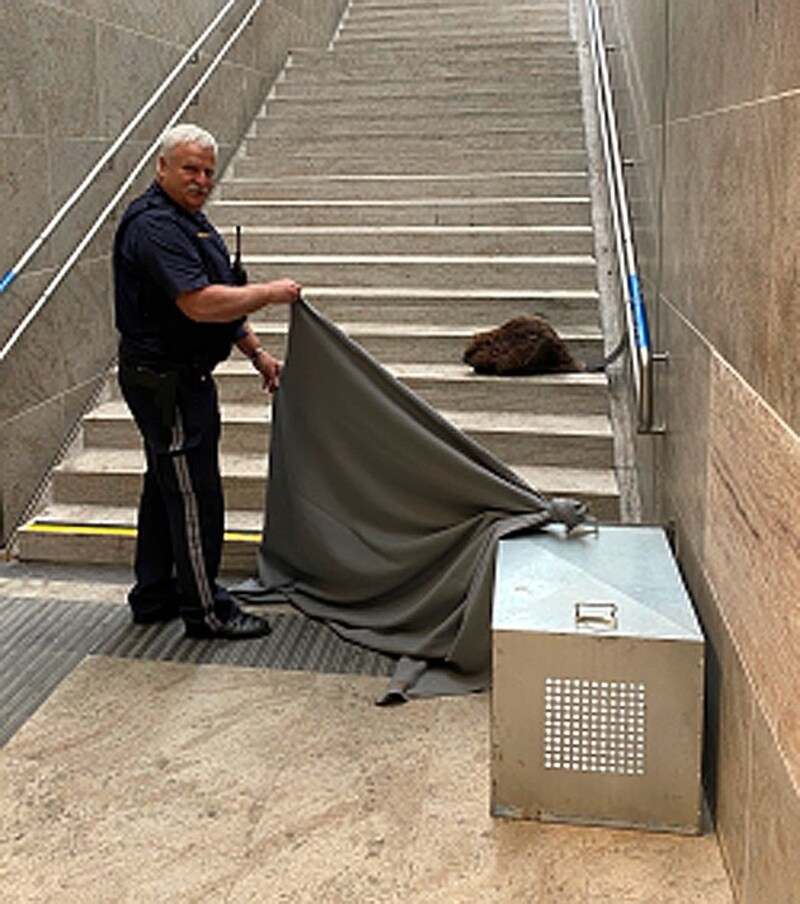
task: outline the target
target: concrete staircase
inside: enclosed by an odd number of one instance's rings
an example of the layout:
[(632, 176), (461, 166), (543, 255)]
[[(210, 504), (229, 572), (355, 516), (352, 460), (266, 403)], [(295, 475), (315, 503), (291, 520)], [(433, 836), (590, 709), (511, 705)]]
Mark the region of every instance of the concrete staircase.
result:
[[(469, 336), (519, 314), (546, 315), (581, 358), (594, 362), (602, 357), (577, 56), (570, 34), (566, 0), (353, 0), (331, 50), (297, 50), (217, 191), (208, 214), (228, 238), (242, 224), (246, 267), (254, 281), (289, 275), (304, 283), (306, 298), (450, 420), (494, 452), (543, 493), (584, 498), (601, 519), (617, 520), (619, 509), (605, 376), (590, 374), (503, 378), (475, 376), (460, 360)], [(84, 420), (82, 448), (53, 473), (52, 503), (19, 533), (19, 555), (24, 559), (115, 563), (130, 562), (143, 457), (136, 430), (111, 381), (108, 399)], [(262, 522), (270, 415), (249, 363), (235, 353), (217, 372), (224, 412), (222, 465), (228, 511), (224, 569), (250, 572)], [(267, 346), (280, 355), (285, 335), (285, 311), (272, 310), (253, 322)]]

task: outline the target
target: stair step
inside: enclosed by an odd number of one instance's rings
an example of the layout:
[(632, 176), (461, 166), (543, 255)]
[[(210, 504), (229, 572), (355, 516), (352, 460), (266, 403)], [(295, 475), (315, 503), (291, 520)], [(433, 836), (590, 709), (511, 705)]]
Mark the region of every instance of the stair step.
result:
[[(535, 315), (544, 316), (559, 332), (572, 329), (599, 330), (596, 290), (575, 291), (520, 289), (506, 290), (481, 288), (457, 290), (450, 288), (439, 290), (412, 288), (358, 287), (340, 286), (333, 288), (304, 286), (304, 297), (336, 323), (374, 321), (386, 310), (386, 318), (398, 324), (427, 322), (432, 325), (445, 325), (459, 322), (498, 325), (513, 317)], [(287, 315), (276, 310), (269, 310), (269, 321), (284, 320)]]
[[(83, 451), (73, 460), (69, 468), (61, 467), (56, 473), (58, 494), (53, 503), (37, 516), (57, 519), (52, 511), (74, 510), (83, 512), (82, 519), (103, 519), (103, 509), (135, 509), (141, 485), (144, 457), (137, 449)], [(606, 466), (579, 466), (561, 462), (528, 464), (516, 464), (512, 462), (507, 465), (535, 488), (548, 495), (574, 495), (582, 499), (606, 497), (613, 503), (619, 498), (613, 470)], [(247, 512), (251, 517), (263, 515), (267, 479), (266, 474), (267, 462), (264, 456), (236, 456), (222, 455), (224, 489), (226, 498), (226, 529), (233, 529), (239, 512)]]
[[(500, 324), (489, 321), (481, 324), (455, 326), (421, 323), (417, 325), (375, 322), (339, 323), (338, 327), (377, 360), (398, 363), (432, 362), (448, 364), (458, 363), (469, 340), (475, 333), (492, 328)], [(600, 361), (603, 353), (602, 335), (598, 329), (576, 327), (560, 332), (561, 336), (577, 359), (589, 362)], [(260, 339), (277, 357), (285, 355), (286, 330), (284, 324), (254, 320), (252, 325)]]
[(344, 154), (329, 152), (322, 146), (312, 154), (285, 154), (280, 157), (261, 158), (253, 156), (244, 145), (231, 167), (237, 177), (279, 177), (285, 175), (292, 177), (327, 175), (414, 175), (431, 176), (474, 172), (480, 170), (489, 173), (533, 168), (538, 171), (578, 169), (586, 169), (587, 163), (585, 150), (581, 148), (540, 151), (534, 149), (524, 149), (469, 152), (465, 150), (456, 155), (428, 152), (405, 157), (374, 153)]
[[(388, 363), (385, 368), (417, 395), (437, 409), (460, 410), (536, 411), (540, 413), (558, 413), (566, 410), (574, 414), (606, 415), (608, 408), (606, 377), (601, 373), (574, 373), (512, 376), (508, 377), (480, 375), (464, 364), (414, 363)], [(269, 404), (260, 391), (260, 382), (250, 363), (240, 356), (234, 356), (214, 371), (221, 402), (226, 407), (239, 404), (264, 406)], [(103, 418), (121, 419), (128, 416), (124, 406), (118, 410), (104, 404), (88, 415), (85, 421), (85, 446), (130, 444), (130, 439), (120, 442), (104, 439), (105, 426), (96, 426)], [(113, 383), (110, 400), (122, 404), (118, 387)], [(125, 437), (136, 436), (127, 430)]]
[(465, 365), (457, 364), (445, 365), (437, 364), (389, 364), (389, 370), (413, 391), (438, 410), (485, 410), (511, 412), (557, 413), (567, 411), (582, 415), (606, 415), (608, 410), (606, 380), (604, 374), (576, 373), (545, 375), (503, 377), (479, 375)]
[(375, 74), (348, 72), (341, 66), (329, 68), (327, 78), (312, 70), (305, 72), (292, 70), (274, 86), (272, 97), (267, 103), (265, 110), (272, 103), (293, 103), (297, 102), (339, 104), (384, 100), (393, 103), (399, 100), (425, 102), (479, 103), (482, 99), (490, 108), (497, 96), (505, 97), (509, 103), (527, 102), (531, 108), (560, 101), (569, 107), (581, 103), (581, 94), (575, 79), (562, 75), (534, 74), (534, 80), (529, 79), (512, 81), (501, 73), (486, 73), (480, 80), (456, 74), (441, 76), (435, 80), (421, 80), (396, 73), (391, 80), (378, 79)]
[(451, 412), (441, 411), (440, 414), (503, 461), (527, 465), (596, 469), (613, 467), (613, 438), (607, 416), (579, 416), (556, 414), (529, 414), (525, 412)]
[[(612, 463), (608, 456), (611, 439), (607, 417), (600, 415), (531, 414), (525, 411), (440, 411), (441, 415), (504, 461), (580, 467), (610, 467)], [(135, 427), (122, 402), (108, 402), (86, 417), (85, 455), (91, 466), (77, 468), (82, 475), (91, 472), (97, 482), (103, 478), (96, 465), (96, 456), (135, 450), (139, 441)], [(266, 457), (269, 447), (271, 417), (268, 404), (226, 404), (223, 409), (221, 448), (223, 454)], [(54, 492), (58, 501), (85, 501), (75, 498), (72, 480), (76, 470), (74, 461), (57, 472)], [(116, 496), (105, 503), (118, 502)], [(136, 459), (141, 466), (141, 454)]]
[(470, 39), (474, 40), (477, 28), (484, 40), (487, 34), (497, 33), (518, 36), (527, 29), (535, 29), (539, 35), (554, 24), (568, 25), (568, 12), (563, 8), (542, 8), (537, 5), (517, 3), (513, 5), (498, 6), (493, 10), (491, 19), (487, 21), (485, 8), (465, 6), (451, 7), (402, 7), (376, 10), (368, 7), (357, 5), (348, 11), (344, 37), (358, 35), (365, 30), (372, 30), (379, 26), (385, 28), (390, 36), (399, 31), (412, 31), (417, 35), (434, 40), (462, 27), (468, 27)]
[(372, 113), (358, 112), (354, 115), (344, 115), (337, 109), (303, 111), (301, 116), (291, 109), (273, 115), (271, 106), (256, 122), (252, 134), (261, 138), (300, 141), (310, 136), (324, 136), (326, 141), (343, 137), (350, 141), (365, 135), (396, 136), (403, 138), (412, 135), (452, 136), (460, 142), (470, 136), (499, 131), (520, 133), (520, 123), (527, 123), (529, 132), (582, 129), (582, 109), (578, 106), (556, 106), (550, 103), (546, 109), (527, 110), (524, 114), (516, 110), (458, 110), (441, 105), (439, 110), (421, 109), (417, 111), (401, 113), (384, 102), (382, 110), (378, 110), (380, 104), (376, 101)]
[(532, 95), (530, 91), (510, 91), (507, 86), (499, 85), (492, 91), (486, 85), (474, 86), (464, 85), (460, 91), (419, 93), (410, 89), (407, 93), (390, 96), (383, 94), (372, 96), (367, 92), (344, 96), (340, 94), (335, 104), (328, 98), (300, 94), (294, 98), (279, 94), (269, 100), (254, 124), (259, 133), (273, 125), (298, 122), (307, 125), (309, 120), (327, 125), (368, 120), (372, 130), (379, 130), (381, 124), (377, 119), (393, 117), (408, 121), (436, 118), (443, 116), (453, 118), (460, 117), (511, 116), (532, 119), (562, 111), (573, 117), (581, 115), (581, 97), (575, 90), (570, 93), (574, 101), (569, 104), (563, 91), (553, 95)]
[[(105, 506), (92, 502), (88, 504), (52, 504), (25, 526), (18, 535), (18, 551), (20, 560), (68, 564), (132, 566), (135, 540), (136, 510), (134, 506)], [(619, 520), (619, 498), (613, 471), (546, 467), (511, 467), (533, 488), (550, 497), (565, 496), (580, 499), (588, 504), (594, 517), (606, 522)], [(222, 558), (222, 573), (252, 575), (256, 570), (256, 556), (263, 526), (263, 511), (259, 508), (240, 510), (231, 507), (230, 500), (225, 515), (225, 535)], [(262, 492), (254, 481), (249, 481), (248, 491)]]
[[(254, 400), (258, 398), (258, 381), (251, 367), (250, 372), (250, 390), (249, 403), (226, 402), (222, 407), (222, 433), (220, 447), (223, 453), (236, 452), (247, 455), (267, 455), (269, 445), (271, 415), (269, 397), (264, 396), (259, 404)], [(141, 442), (137, 429), (123, 401), (109, 401), (99, 406), (84, 418), (84, 446), (87, 451), (98, 451), (102, 449), (135, 449)]]
[[(416, 48), (433, 52), (439, 48), (450, 48), (455, 44), (469, 41), (475, 26), (467, 22), (454, 22), (447, 23), (432, 23), (436, 28), (435, 32), (426, 32), (422, 26), (412, 23), (406, 26), (387, 26), (384, 31), (380, 22), (364, 22), (359, 26), (348, 29), (337, 42), (335, 51), (344, 52), (351, 48), (359, 50), (365, 47), (378, 46), (384, 49), (388, 47), (412, 45)], [(532, 24), (537, 25), (539, 37), (549, 36), (556, 44), (568, 36), (568, 24), (564, 14), (546, 19), (542, 18), (536, 23), (506, 23), (488, 27), (484, 26), (484, 37), (487, 42), (506, 43)]]
[(532, 89), (530, 75), (540, 75), (550, 80), (578, 77), (578, 58), (574, 45), (567, 41), (539, 40), (529, 35), (520, 40), (509, 36), (468, 40), (461, 37), (387, 41), (380, 44), (365, 40), (359, 44), (338, 41), (332, 50), (302, 48), (292, 51), (285, 77), (290, 80), (299, 77), (318, 80), (329, 74), (369, 76), (386, 81), (397, 78), (430, 81), (445, 77), (459, 76), (477, 82), (485, 78), (519, 79), (523, 76), (529, 77), (528, 90)]
[(584, 502), (589, 506), (592, 516), (600, 521), (615, 522), (620, 520), (619, 492), (615, 475), (612, 469), (601, 470), (575, 469), (563, 467), (533, 466), (529, 467), (512, 465), (512, 469), (527, 482), (529, 486), (552, 498), (563, 497), (575, 498)]
[[(358, 3), (347, 12), (347, 31), (352, 32), (361, 21), (374, 21), (385, 22), (395, 20), (404, 23), (414, 22), (418, 17), (421, 30), (438, 32), (441, 23), (470, 21), (476, 27), (481, 25), (485, 19), (485, 6), (467, 4), (463, 3), (453, 4), (396, 5), (392, 7), (381, 7), (375, 8), (370, 5)], [(509, 20), (513, 26), (533, 20), (537, 23), (557, 15), (566, 19), (566, 9), (562, 6), (543, 6), (539, 4), (518, 3), (500, 5), (493, 13), (491, 23), (498, 24)]]
[[(371, 322), (378, 320), (395, 323), (399, 331), (403, 325), (416, 325), (423, 323), (439, 328), (455, 323), (480, 324), (475, 330), (496, 327), (515, 316), (544, 316), (565, 339), (571, 335), (600, 335), (596, 291), (465, 289), (457, 290), (443, 289), (367, 287), (320, 287), (306, 285), (303, 291), (305, 299), (336, 324)], [(272, 324), (271, 328), (283, 332), (288, 319), (288, 308), (276, 306), (266, 310), (263, 316), (256, 315), (250, 319), (263, 333), (268, 327), (259, 327), (259, 322)]]
[(281, 225), (328, 226), (404, 225), (409, 226), (510, 226), (535, 224), (551, 226), (574, 225), (590, 225), (590, 197), (537, 198), (520, 197), (516, 198), (455, 198), (384, 200), (363, 201), (358, 199), (310, 201), (305, 200), (263, 201), (231, 200), (217, 200), (209, 205), (212, 220), (221, 226)]
[(384, 34), (388, 44), (409, 34), (416, 41), (440, 42), (455, 35), (474, 39), (475, 30), (482, 27), (481, 40), (510, 40), (529, 30), (535, 29), (538, 36), (560, 30), (559, 38), (563, 38), (568, 20), (564, 10), (542, 11), (530, 5), (497, 10), (491, 23), (486, 24), (485, 9), (456, 8), (443, 10), (407, 9), (376, 11), (357, 7), (347, 16), (347, 29), (336, 44), (337, 51), (367, 34), (378, 39)]
[(488, 152), (516, 150), (539, 151), (584, 150), (584, 135), (582, 126), (550, 128), (545, 125), (531, 124), (464, 134), (440, 133), (434, 124), (427, 133), (414, 135), (401, 131), (394, 133), (371, 133), (366, 125), (361, 133), (327, 135), (322, 131), (294, 136), (252, 136), (247, 139), (247, 154), (263, 157), (279, 154), (306, 154), (321, 150), (328, 154), (382, 154), (389, 160), (404, 157), (412, 158), (436, 153), (457, 155), (461, 153), (479, 151)]
[(560, 29), (563, 35), (569, 19), (563, 10), (542, 10), (530, 5), (496, 10), (490, 25), (486, 27), (484, 10), (479, 8), (425, 9), (402, 9), (378, 11), (357, 7), (348, 14), (346, 31), (337, 42), (337, 50), (367, 34), (379, 40), (382, 34), (390, 41), (409, 33), (417, 40), (428, 36), (428, 40), (437, 41), (456, 34), (474, 36), (475, 29), (485, 26), (481, 33), (483, 41), (495, 34), (504, 38), (516, 36), (528, 29), (535, 29), (538, 34), (550, 29)]
[[(424, 9), (432, 12), (454, 8), (466, 10), (479, 6), (485, 10), (487, 0), (358, 0), (357, 9), (364, 11), (369, 10), (379, 14), (384, 11), (392, 11), (398, 9)], [(563, 0), (539, 0), (536, 7), (543, 10), (563, 9)]]
[[(241, 238), (243, 255), (340, 255), (390, 253), (394, 254), (465, 255), (483, 255), (497, 253), (516, 255), (592, 255), (594, 248), (593, 232), (589, 226), (513, 226), (509, 227), (375, 226), (364, 227), (350, 226), (284, 226), (276, 227), (258, 225), (243, 230)], [(219, 230), (231, 248), (235, 243), (235, 227), (221, 226)], [(240, 188), (239, 195), (243, 198), (247, 193)]]
[(290, 178), (251, 177), (247, 178), (232, 177), (225, 180), (214, 194), (215, 200), (278, 200), (289, 201), (310, 200), (314, 201), (359, 199), (363, 201), (372, 200), (394, 200), (442, 197), (446, 198), (525, 197), (584, 197), (588, 195), (588, 180), (585, 172), (555, 172), (537, 173), (468, 174), (463, 176), (387, 174), (324, 176), (310, 176)]
[(320, 286), (340, 286), (344, 284), (356, 286), (380, 285), (385, 287), (424, 285), (431, 288), (467, 288), (475, 284), (493, 285), (499, 288), (514, 288), (520, 285), (534, 285), (542, 289), (593, 289), (596, 283), (595, 259), (587, 255), (461, 255), (420, 255), (370, 254), (366, 255), (247, 255), (243, 261), (251, 279), (256, 282), (267, 281), (279, 274), (291, 274), (299, 283)]
[(385, 100), (372, 102), (372, 111), (346, 115), (330, 104), (326, 110), (313, 108), (303, 115), (284, 106), (281, 114), (268, 104), (251, 129), (250, 138), (294, 138), (301, 142), (318, 137), (328, 141), (338, 138), (347, 138), (350, 142), (363, 136), (408, 137), (450, 136), (460, 143), (474, 136), (497, 132), (525, 137), (542, 132), (582, 131), (583, 126), (581, 105), (558, 104), (548, 100), (537, 103), (523, 113), (518, 110), (459, 110), (454, 103), (440, 103), (438, 111), (420, 109), (402, 114), (394, 109), (395, 104)]
[[(50, 562), (66, 564), (132, 566), (133, 562), (137, 514), (136, 507), (55, 504), (50, 506), (24, 527), (18, 535), (19, 556), (24, 561)], [(229, 574), (253, 575), (256, 570), (256, 557), (263, 527), (263, 512), (254, 510), (242, 511), (227, 509), (225, 515), (225, 533), (221, 567), (223, 572)]]
[[(573, 329), (585, 334), (599, 334), (599, 320), (596, 291), (462, 289), (458, 290), (417, 288), (355, 287), (344, 286), (328, 287), (305, 286), (303, 292), (305, 298), (336, 324), (372, 322), (376, 319), (401, 325), (426, 323), (433, 327), (445, 327), (457, 322), (484, 324), (483, 329), (498, 325), (513, 317), (531, 315), (543, 316), (559, 331), (566, 335)], [(277, 305), (266, 310), (263, 317), (255, 315), (250, 319), (257, 326), (259, 322), (285, 325), (288, 321), (288, 309)]]
[[(131, 507), (136, 505), (141, 491), (141, 479), (144, 468), (144, 453), (138, 447), (117, 449), (113, 448), (85, 449), (55, 469), (53, 473), (53, 501), (60, 504), (70, 504)], [(221, 473), (227, 506), (235, 510), (264, 510), (267, 460), (265, 455), (228, 454), (221, 457)]]
[(519, 62), (514, 68), (507, 64), (485, 63), (474, 69), (469, 67), (468, 61), (461, 61), (461, 67), (444, 63), (430, 64), (426, 73), (413, 66), (406, 69), (401, 65), (392, 72), (393, 61), (384, 55), (383, 61), (376, 59), (373, 64), (333, 57), (323, 65), (306, 69), (292, 65), (274, 88), (273, 96), (278, 99), (288, 99), (296, 96), (320, 99), (335, 96), (345, 103), (373, 96), (417, 96), (421, 98), (440, 96), (460, 99), (476, 94), (489, 92), (494, 95), (505, 86), (508, 97), (524, 96), (529, 98), (532, 106), (555, 97), (579, 99), (576, 62), (566, 63), (556, 72), (531, 62)]

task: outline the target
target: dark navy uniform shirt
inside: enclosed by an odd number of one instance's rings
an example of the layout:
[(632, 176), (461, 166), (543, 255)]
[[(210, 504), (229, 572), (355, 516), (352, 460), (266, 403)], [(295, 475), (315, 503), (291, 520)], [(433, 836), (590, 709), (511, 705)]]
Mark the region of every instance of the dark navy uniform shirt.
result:
[(199, 323), (186, 316), (176, 303), (177, 295), (213, 284), (234, 284), (229, 252), (222, 238), (202, 213), (192, 214), (176, 204), (156, 183), (129, 205), (117, 230), (114, 247), (115, 314), (120, 337), (120, 360), (161, 368), (196, 366), (211, 369), (230, 354), (232, 344), (244, 336), (243, 317), (227, 323)]

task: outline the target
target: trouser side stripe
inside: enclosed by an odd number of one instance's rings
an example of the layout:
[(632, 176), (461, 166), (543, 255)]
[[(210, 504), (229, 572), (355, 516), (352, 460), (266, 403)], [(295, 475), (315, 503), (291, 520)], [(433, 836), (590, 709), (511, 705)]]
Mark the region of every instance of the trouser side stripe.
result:
[(186, 454), (180, 451), (184, 440), (184, 433), (180, 410), (176, 407), (176, 422), (173, 428), (173, 440), (170, 450), (177, 482), (183, 503), (184, 521), (188, 555), (191, 565), (206, 624), (213, 630), (222, 625), (214, 610), (214, 592), (208, 579), (203, 552), (197, 499), (192, 484)]

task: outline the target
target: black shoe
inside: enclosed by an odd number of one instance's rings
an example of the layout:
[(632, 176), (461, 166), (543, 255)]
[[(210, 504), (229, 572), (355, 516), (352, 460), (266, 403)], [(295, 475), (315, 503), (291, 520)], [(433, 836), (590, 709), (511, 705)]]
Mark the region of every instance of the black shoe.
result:
[(257, 638), (271, 634), (271, 628), (267, 620), (259, 616), (237, 610), (223, 623), (217, 628), (213, 629), (203, 622), (186, 623), (185, 634), (187, 638), (215, 639), (227, 639), (232, 640)]

